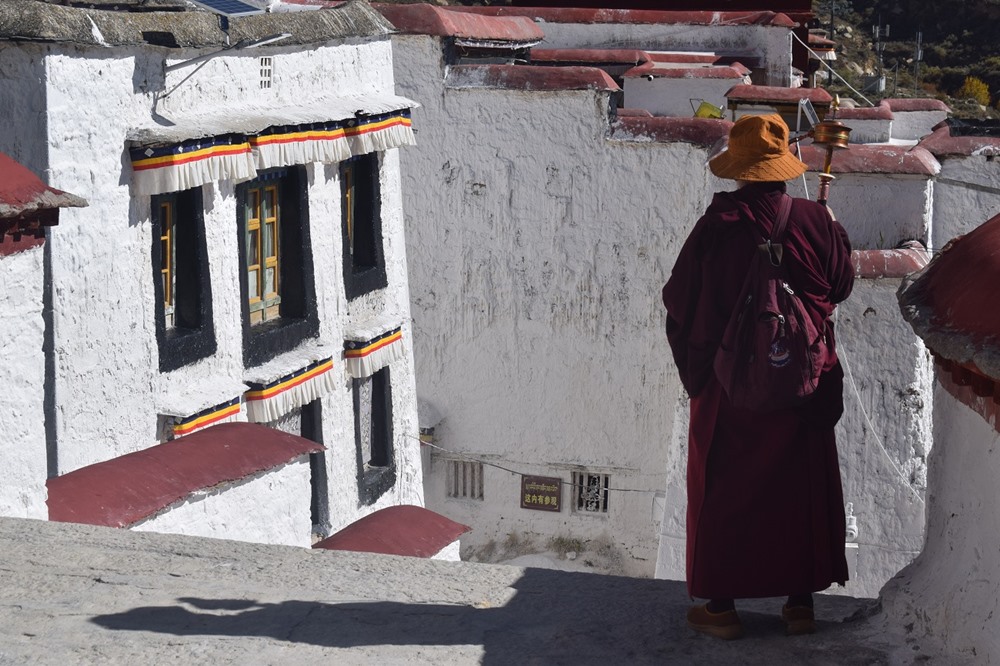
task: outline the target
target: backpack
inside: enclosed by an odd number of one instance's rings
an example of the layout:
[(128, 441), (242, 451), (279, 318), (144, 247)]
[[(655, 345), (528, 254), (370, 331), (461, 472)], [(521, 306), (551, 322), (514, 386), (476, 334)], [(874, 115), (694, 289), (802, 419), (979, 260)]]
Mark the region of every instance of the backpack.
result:
[(755, 411), (770, 411), (799, 405), (814, 392), (828, 354), (825, 330), (819, 331), (789, 282), (782, 264), (784, 235), (792, 201), (788, 195), (783, 195), (770, 239), (764, 238), (753, 224), (755, 233), (761, 240), (753, 257), (739, 298), (727, 324), (713, 363), (717, 378), (734, 406)]

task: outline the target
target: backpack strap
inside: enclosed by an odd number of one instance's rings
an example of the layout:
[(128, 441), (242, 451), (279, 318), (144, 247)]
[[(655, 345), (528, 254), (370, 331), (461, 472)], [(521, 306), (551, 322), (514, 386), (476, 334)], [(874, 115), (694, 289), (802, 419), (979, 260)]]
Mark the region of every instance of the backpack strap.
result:
[(770, 239), (773, 243), (781, 243), (789, 216), (792, 202), (792, 198), (783, 192), (779, 205), (778, 214), (773, 227)]
[(766, 254), (771, 265), (777, 267), (781, 265), (783, 254), (783, 247), (782, 242), (790, 212), (792, 200), (787, 194), (782, 193), (778, 210), (778, 214), (772, 227), (772, 232), (769, 239), (766, 239), (764, 244), (759, 246), (760, 250)]

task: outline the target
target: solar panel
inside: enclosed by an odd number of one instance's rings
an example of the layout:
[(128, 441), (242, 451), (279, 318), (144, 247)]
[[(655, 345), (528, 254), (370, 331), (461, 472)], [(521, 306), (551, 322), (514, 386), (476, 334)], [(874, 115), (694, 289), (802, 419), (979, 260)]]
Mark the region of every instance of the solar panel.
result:
[(242, 0), (190, 0), (190, 1), (211, 11), (224, 16), (233, 17), (244, 16), (263, 13), (265, 11), (260, 8)]

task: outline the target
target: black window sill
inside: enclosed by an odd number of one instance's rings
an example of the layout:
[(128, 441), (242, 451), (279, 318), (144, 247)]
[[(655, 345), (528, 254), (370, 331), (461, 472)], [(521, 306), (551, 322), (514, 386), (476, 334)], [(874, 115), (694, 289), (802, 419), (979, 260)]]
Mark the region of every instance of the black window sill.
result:
[(282, 317), (252, 326), (246, 325), (244, 332), (244, 364), (247, 368), (261, 365), (284, 353), (290, 352), (308, 339), (318, 337), (318, 318), (313, 315), (305, 318), (296, 318)]
[(362, 505), (372, 505), (386, 492), (395, 485), (396, 477), (395, 465), (387, 467), (368, 467), (358, 478), (359, 492), (359, 498)]
[(168, 330), (158, 331), (159, 372), (170, 372), (215, 354), (217, 346), (213, 327), (208, 326), (197, 329), (175, 327)]

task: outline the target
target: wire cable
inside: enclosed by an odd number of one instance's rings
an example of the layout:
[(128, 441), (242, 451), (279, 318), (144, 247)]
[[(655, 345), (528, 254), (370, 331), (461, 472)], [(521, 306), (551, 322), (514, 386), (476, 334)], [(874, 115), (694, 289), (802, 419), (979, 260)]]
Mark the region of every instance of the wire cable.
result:
[(825, 67), (842, 82), (853, 92), (871, 106), (874, 107), (875, 105), (859, 91), (852, 86), (829, 65), (814, 51), (792, 31), (790, 34), (805, 47), (808, 52), (812, 55)]

